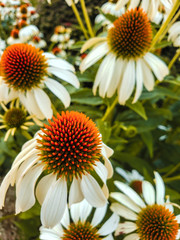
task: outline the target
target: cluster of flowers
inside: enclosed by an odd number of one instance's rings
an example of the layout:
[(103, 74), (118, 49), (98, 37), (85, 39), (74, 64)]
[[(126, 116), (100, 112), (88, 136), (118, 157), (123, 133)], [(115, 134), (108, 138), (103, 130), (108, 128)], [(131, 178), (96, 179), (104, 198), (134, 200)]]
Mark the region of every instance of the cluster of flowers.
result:
[[(15, 159), (10, 170), (5, 177), (0, 187), (0, 209), (4, 206), (5, 197), (9, 186), (16, 186), (16, 214), (29, 210), (35, 204), (36, 198), (41, 206), (40, 216), (42, 225), (40, 229), (40, 239), (45, 240), (54, 239), (73, 239), (112, 240), (114, 230), (116, 236), (124, 234), (124, 240), (163, 240), (172, 240), (179, 239), (180, 235), (179, 225), (180, 221), (180, 215), (175, 216), (172, 204), (168, 196), (165, 200), (165, 187), (162, 179), (159, 174), (155, 171), (155, 187), (136, 172), (126, 173), (123, 169), (117, 168), (117, 172), (127, 180), (126, 184), (119, 181), (113, 182), (120, 192), (110, 192), (107, 185), (107, 180), (113, 176), (113, 169), (110, 159), (114, 151), (102, 142), (102, 137), (94, 122), (84, 114), (74, 111), (65, 111), (53, 116), (53, 106), (49, 97), (43, 89), (46, 87), (61, 100), (66, 109), (70, 104), (71, 100), (69, 92), (56, 79), (60, 79), (79, 89), (80, 84), (75, 72), (75, 68), (68, 62), (52, 53), (44, 52), (27, 42), (33, 31), (32, 25), (28, 26), (33, 8), (27, 3), (21, 5), (17, 0), (6, 1), (13, 10), (7, 10), (16, 16), (17, 21), (10, 35), (16, 42), (8, 40), (7, 45), (0, 58), (0, 102), (6, 114), (0, 116), (3, 124), (0, 128), (8, 129), (5, 140), (19, 128), (26, 130), (28, 126), (32, 125), (31, 118), (40, 126), (42, 120), (47, 119), (48, 123), (37, 132), (34, 137), (23, 145), (21, 151)], [(156, 1), (126, 1), (120, 0), (116, 3), (109, 3), (101, 10), (118, 18), (112, 23), (108, 22), (105, 35), (92, 38), (85, 42), (81, 50), (82, 53), (91, 47), (94, 47), (82, 61), (80, 67), (81, 73), (103, 58), (98, 70), (93, 87), (94, 95), (98, 90), (100, 96), (110, 98), (117, 93), (119, 104), (124, 105), (131, 96), (135, 88), (133, 103), (137, 102), (141, 95), (144, 86), (149, 91), (153, 90), (156, 78), (161, 82), (169, 72), (167, 65), (152, 52), (153, 36), (151, 21), (162, 24), (168, 17), (176, 2), (166, 0)], [(55, 34), (51, 37), (52, 42), (63, 42), (63, 49), (70, 40), (70, 29), (59, 26), (55, 29)], [(169, 28), (169, 38), (177, 47), (180, 41), (179, 21)], [(113, 214), (102, 224), (109, 204)], [(78, 2), (72, 1), (66, 1), (71, 6)], [(10, 110), (6, 105), (10, 103)], [(112, 205), (107, 201), (111, 199)], [(33, 37), (38, 35), (36, 31)], [(92, 214), (93, 207), (96, 208)]]

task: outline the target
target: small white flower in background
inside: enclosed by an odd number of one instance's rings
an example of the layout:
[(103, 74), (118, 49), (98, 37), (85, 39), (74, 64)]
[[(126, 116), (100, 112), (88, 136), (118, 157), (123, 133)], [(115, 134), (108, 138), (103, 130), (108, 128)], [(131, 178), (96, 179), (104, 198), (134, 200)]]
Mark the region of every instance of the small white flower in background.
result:
[(128, 185), (130, 185), (130, 187), (134, 189), (138, 194), (141, 194), (142, 192), (142, 182), (144, 179), (144, 177), (143, 176), (139, 174), (137, 170), (133, 169), (132, 172), (126, 171), (123, 169), (119, 167), (117, 167), (116, 170), (116, 172), (122, 176), (127, 182)]
[[(141, 0), (143, 1), (137, 0), (119, 0), (116, 5), (116, 10), (118, 10), (126, 6), (124, 5), (129, 4), (128, 6), (128, 10), (132, 9), (136, 7), (140, 7), (144, 9), (148, 16), (151, 21), (157, 23), (155, 24), (159, 24), (163, 18), (164, 17), (166, 17), (167, 13), (169, 13), (171, 10), (173, 6), (174, 2), (174, 0)], [(158, 10), (161, 9), (162, 9), (162, 12), (161, 11)], [(165, 9), (165, 14), (163, 13)]]
[[(22, 211), (26, 211), (32, 207), (35, 203), (35, 194), (41, 206), (41, 221), (44, 227), (53, 227), (58, 224), (63, 216), (67, 202), (67, 198), (70, 207), (73, 203), (77, 203), (85, 199), (94, 207), (102, 207), (107, 204), (109, 194), (106, 182), (108, 178), (112, 177), (113, 173), (113, 168), (108, 158), (113, 154), (113, 150), (103, 143), (99, 131), (94, 122), (82, 113), (72, 111), (70, 112), (61, 112), (61, 115), (57, 114), (57, 118), (53, 117), (53, 121), (49, 121), (49, 125), (44, 124), (45, 128), (41, 128), (37, 133), (33, 139), (24, 144), (21, 151), (14, 161), (12, 166), (2, 183), (0, 189), (0, 209), (4, 206), (5, 195), (9, 186), (16, 184), (16, 214)], [(101, 184), (95, 179), (94, 174), (99, 176), (101, 180)], [(41, 173), (46, 174), (38, 181)]]
[(21, 28), (19, 32), (19, 36), (21, 40), (23, 43), (26, 42), (35, 36), (39, 34), (39, 29), (34, 25), (31, 25)]
[(173, 42), (173, 45), (176, 47), (180, 47), (180, 21), (178, 21), (174, 23), (171, 27), (168, 32), (169, 32), (168, 40)]
[(40, 240), (47, 240), (76, 239), (99, 240), (103, 239), (110, 240), (114, 240), (112, 234), (116, 229), (119, 222), (119, 218), (117, 214), (112, 214), (106, 222), (102, 224), (105, 214), (106, 216), (107, 205), (101, 208), (97, 208), (92, 216), (89, 221), (89, 217), (92, 211), (92, 206), (84, 199), (81, 203), (74, 204), (70, 207), (70, 211), (66, 208), (64, 215), (60, 223), (53, 228), (54, 229), (49, 229), (44, 227), (40, 227)]
[[(111, 2), (107, 2), (105, 3), (101, 6), (101, 10), (102, 10), (104, 14), (110, 14), (114, 16), (119, 17), (126, 11), (124, 10), (126, 9), (122, 8), (118, 10), (116, 10), (116, 4)], [(103, 25), (108, 25), (112, 23), (102, 14), (98, 14), (95, 19), (95, 23), (101, 23)]]
[(79, 1), (80, 0), (65, 0), (68, 5), (69, 6), (73, 5), (71, 4), (73, 3), (77, 4)]
[(46, 47), (47, 44), (45, 40), (42, 39), (38, 36), (34, 36), (31, 41), (28, 42), (28, 44), (32, 44), (31, 45), (36, 47), (37, 48), (42, 48)]
[(123, 105), (125, 104), (132, 94), (136, 85), (135, 97), (134, 95), (133, 104), (139, 99), (143, 89), (143, 84), (148, 91), (152, 91), (154, 87), (155, 76), (160, 82), (169, 72), (167, 65), (160, 59), (149, 51), (152, 41), (152, 31), (150, 23), (146, 13), (144, 12), (142, 8), (136, 8), (128, 11), (117, 19), (113, 24), (113, 25), (108, 31), (107, 37), (96, 37), (87, 41), (84, 45), (81, 52), (83, 52), (94, 45), (96, 46), (93, 49), (82, 62), (80, 66), (81, 73), (105, 56), (98, 70), (93, 87), (93, 93), (96, 94), (97, 89), (99, 86), (99, 95), (104, 98), (106, 96), (109, 98), (113, 96), (117, 90), (118, 102)]
[(47, 94), (42, 90), (45, 86), (55, 95), (62, 101), (65, 107), (69, 107), (71, 99), (69, 94), (65, 87), (57, 81), (53, 79), (53, 75), (71, 84), (78, 89), (79, 85), (79, 82), (74, 72), (75, 71), (73, 66), (65, 60), (58, 58), (54, 55), (50, 53), (45, 53), (41, 50), (34, 47), (31, 45), (22, 43), (20, 44), (14, 44), (6, 48), (2, 55), (0, 60), (1, 68), (2, 80), (0, 84), (0, 101), (4, 101), (6, 103), (16, 98), (19, 98), (21, 102), (25, 107), (30, 114), (41, 120), (45, 118), (47, 119), (52, 117), (53, 113), (51, 105), (51, 101)]
[(22, 42), (19, 37), (19, 30), (17, 29), (12, 29), (10, 36), (7, 40), (8, 45), (16, 44), (17, 43), (21, 43)]
[(0, 37), (0, 51), (5, 49), (6, 47), (6, 43), (4, 39), (3, 41)]
[(116, 230), (115, 235), (125, 234), (126, 236), (122, 240), (139, 240), (143, 239), (150, 240), (160, 240), (165, 239), (174, 240), (179, 239), (180, 235), (179, 222), (180, 224), (180, 215), (176, 216), (173, 212), (173, 207), (168, 197), (166, 203), (164, 199), (165, 197), (165, 187), (162, 179), (159, 174), (155, 171), (155, 179), (156, 191), (151, 183), (147, 181), (143, 181), (142, 186), (142, 191), (143, 199), (131, 188), (127, 185), (121, 182), (117, 181), (114, 182), (116, 186), (122, 193), (118, 192), (113, 192), (109, 195), (119, 203), (112, 203), (111, 210), (126, 219), (127, 221), (119, 224)]

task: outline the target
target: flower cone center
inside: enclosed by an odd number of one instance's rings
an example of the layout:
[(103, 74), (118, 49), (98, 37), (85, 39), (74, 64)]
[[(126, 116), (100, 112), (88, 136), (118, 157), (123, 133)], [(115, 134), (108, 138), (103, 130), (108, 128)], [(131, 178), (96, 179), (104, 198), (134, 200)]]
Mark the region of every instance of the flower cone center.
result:
[(67, 179), (72, 180), (73, 176), (77, 177), (81, 177), (86, 172), (90, 172), (95, 164), (96, 161), (99, 161), (101, 149), (101, 139), (100, 134), (94, 122), (88, 118), (85, 114), (73, 111), (69, 112), (68, 111), (56, 116), (57, 118), (53, 117), (53, 121), (49, 121), (49, 125), (44, 124), (46, 129), (42, 129), (44, 135), (40, 135), (42, 139), (38, 141), (39, 145), (38, 149), (41, 150), (41, 157), (42, 161), (46, 164), (46, 169), (52, 172), (56, 173), (61, 177), (63, 174)]
[(9, 109), (5, 114), (4, 117), (4, 121), (6, 125), (10, 128), (18, 128), (23, 125), (26, 120), (26, 116), (25, 112), (21, 109), (17, 108), (13, 108)]
[(117, 19), (116, 21), (115, 19), (114, 26), (108, 31), (108, 35), (107, 37), (109, 46), (111, 51), (119, 57), (121, 57), (125, 59), (135, 59), (144, 55), (149, 49), (151, 45), (152, 39), (152, 32), (151, 25), (148, 18), (146, 13), (144, 12), (142, 8), (136, 8), (128, 11)]
[(37, 87), (44, 79), (44, 78), (47, 74), (47, 67), (48, 67), (45, 56), (43, 56), (42, 51), (30, 45), (26, 44), (20, 44), (22, 43), (18, 44), (14, 44), (6, 48), (6, 49), (2, 55), (0, 63), (0, 71), (3, 76), (3, 79), (8, 85), (16, 90), (27, 91), (25, 90), (30, 90), (34, 87)]
[(102, 239), (97, 232), (97, 229), (92, 227), (87, 221), (87, 223), (83, 223), (79, 222), (76, 224), (74, 223), (70, 224), (69, 228), (65, 230), (64, 229), (64, 234), (62, 238), (64, 240), (98, 240)]
[(161, 205), (154, 204), (146, 207), (139, 213), (138, 219), (136, 222), (138, 228), (138, 232), (141, 240), (175, 240), (177, 236), (178, 232), (179, 225), (175, 216), (172, 212)]

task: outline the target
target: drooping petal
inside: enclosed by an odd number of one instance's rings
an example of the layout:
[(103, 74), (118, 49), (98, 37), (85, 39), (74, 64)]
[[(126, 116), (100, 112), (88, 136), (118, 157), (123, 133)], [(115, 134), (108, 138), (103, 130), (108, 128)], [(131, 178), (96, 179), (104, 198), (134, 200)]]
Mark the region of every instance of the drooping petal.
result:
[(49, 66), (50, 66), (62, 69), (67, 70), (74, 72), (75, 71), (74, 66), (65, 60), (60, 58), (51, 58), (47, 60)]
[(134, 222), (130, 222), (126, 221), (124, 223), (120, 223), (117, 228), (115, 232), (115, 236), (117, 236), (122, 233), (125, 234), (131, 233), (132, 232), (136, 230), (137, 228), (136, 224)]
[(138, 234), (134, 233), (132, 234), (131, 234), (125, 237), (123, 240), (140, 240), (140, 238)]
[(107, 200), (102, 190), (97, 182), (90, 174), (87, 174), (82, 176), (81, 187), (81, 191), (82, 189), (83, 194), (86, 199), (92, 206), (96, 207), (100, 207), (104, 206), (107, 202)]
[(134, 98), (132, 103), (135, 103), (139, 98), (142, 92), (143, 88), (143, 73), (142, 66), (143, 68), (142, 61), (143, 60), (139, 59), (136, 62), (136, 89)]
[(26, 211), (32, 207), (35, 203), (35, 199), (34, 192), (35, 185), (38, 178), (42, 172), (42, 170), (44, 166), (42, 165), (37, 166), (37, 165), (30, 169), (22, 179), (21, 182), (20, 180), (16, 186), (16, 214), (17, 214), (22, 211), (22, 212)]
[(85, 58), (82, 62), (80, 66), (80, 71), (83, 72), (88, 68), (98, 61), (99, 60), (109, 51), (107, 43), (105, 43), (107, 42), (103, 43), (99, 45), (94, 48), (93, 49)]
[(71, 99), (69, 94), (65, 87), (61, 84), (54, 80), (50, 78), (46, 78), (48, 79), (45, 82), (46, 85), (50, 90), (52, 92), (61, 100), (65, 107), (65, 108), (69, 107)]
[(43, 202), (41, 209), (41, 221), (43, 225), (43, 226), (51, 228), (58, 224), (62, 218), (66, 207), (67, 201), (67, 184), (65, 179), (64, 178), (60, 178), (52, 185), (47, 193), (44, 201)]
[(151, 70), (150, 69), (144, 60), (141, 61), (142, 66), (143, 76), (143, 80), (145, 88), (149, 91), (152, 91), (154, 87), (154, 77)]
[(126, 219), (134, 221), (136, 221), (138, 217), (138, 215), (126, 207), (125, 207), (122, 205), (118, 203), (112, 203), (112, 205), (110, 207), (111, 210), (120, 216), (121, 216)]
[(35, 90), (34, 88), (34, 95), (38, 105), (41, 111), (46, 118), (47, 119), (48, 119), (52, 118), (53, 112), (51, 107), (51, 103), (50, 99), (46, 93), (42, 90), (40, 88), (36, 88)]
[(100, 161), (97, 161), (96, 164), (96, 166), (94, 166), (94, 169), (99, 176), (105, 184), (107, 179), (108, 174), (107, 169)]
[(75, 178), (74, 176), (72, 183), (70, 187), (69, 198), (69, 206), (70, 206), (75, 203), (81, 202), (84, 198), (82, 191), (81, 192), (80, 180)]

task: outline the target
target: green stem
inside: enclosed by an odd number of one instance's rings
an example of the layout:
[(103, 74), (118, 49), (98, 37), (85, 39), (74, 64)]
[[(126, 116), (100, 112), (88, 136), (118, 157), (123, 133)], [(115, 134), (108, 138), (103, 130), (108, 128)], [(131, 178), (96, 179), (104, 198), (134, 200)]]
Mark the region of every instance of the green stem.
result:
[(7, 219), (14, 218), (16, 216), (13, 214), (11, 215), (7, 215), (0, 218), (0, 222), (1, 222)]
[(172, 25), (178, 18), (180, 15), (180, 9), (173, 18), (172, 20), (168, 25), (166, 29), (163, 33), (159, 39), (159, 41), (157, 42), (159, 42), (163, 39), (165, 35), (168, 31)]
[(72, 0), (72, 5), (71, 6), (74, 13), (79, 24), (81, 29), (83, 32), (86, 39), (90, 39), (89, 38), (87, 34), (87, 32), (82, 21), (79, 13), (73, 1)]
[(179, 163), (167, 173), (164, 175), (164, 178), (166, 178), (176, 171), (180, 166), (180, 163)]
[(108, 117), (111, 113), (112, 111), (115, 107), (118, 102), (118, 97), (116, 97), (112, 104), (113, 105), (108, 106), (108, 108), (107, 108), (105, 113), (102, 119), (102, 121), (106, 121)]
[(180, 180), (180, 176), (177, 176), (173, 177), (165, 178), (163, 179), (165, 183), (172, 182), (173, 181)]
[(95, 36), (93, 31), (92, 28), (89, 16), (87, 10), (85, 3), (85, 1), (84, 0), (80, 0), (81, 6), (83, 13), (86, 23), (90, 36), (93, 37)]
[(155, 45), (158, 41), (160, 37), (164, 32), (167, 26), (173, 17), (177, 10), (180, 5), (180, 4), (179, 0), (175, 0), (177, 1), (175, 2), (173, 7), (165, 22), (163, 24), (155, 36), (152, 42), (151, 49), (152, 50)]
[(179, 57), (180, 55), (180, 47), (176, 52), (176, 53), (170, 62), (168, 66), (169, 70), (171, 69), (173, 65)]

